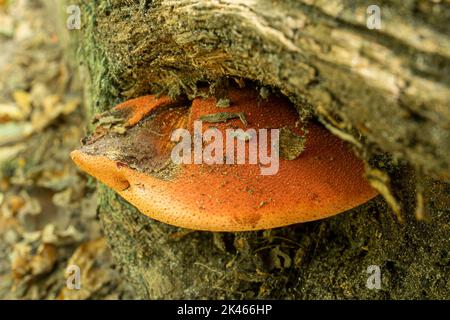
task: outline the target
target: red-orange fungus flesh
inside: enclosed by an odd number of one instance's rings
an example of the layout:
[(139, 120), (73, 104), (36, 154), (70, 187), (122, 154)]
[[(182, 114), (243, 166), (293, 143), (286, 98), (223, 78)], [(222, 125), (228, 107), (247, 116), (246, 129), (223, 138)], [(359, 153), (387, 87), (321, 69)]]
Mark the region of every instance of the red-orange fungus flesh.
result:
[[(102, 152), (102, 142), (94, 142), (94, 146), (85, 147), (72, 153), (73, 160), (80, 168), (111, 187), (143, 213), (162, 222), (191, 229), (215, 231), (240, 231), (266, 229), (325, 218), (353, 208), (368, 201), (377, 194), (364, 178), (364, 163), (355, 156), (346, 143), (333, 135), (321, 126), (311, 122), (308, 126), (308, 131), (305, 149), (294, 161), (280, 158), (278, 172), (272, 175), (261, 175), (260, 164), (206, 164), (180, 164), (167, 180), (151, 172), (135, 169), (136, 165)], [(194, 121), (205, 115), (223, 112), (244, 114), (247, 125), (239, 118), (217, 123), (203, 123), (203, 131), (209, 128), (216, 128), (222, 132), (229, 128), (273, 129), (287, 128), (299, 135), (303, 134), (298, 125), (296, 111), (285, 98), (272, 96), (263, 101), (254, 90), (246, 89), (233, 89), (228, 93), (231, 104), (229, 108), (217, 108), (215, 98), (206, 99), (200, 98), (193, 100), (191, 108), (186, 110), (186, 128), (192, 132)], [(127, 119), (131, 127), (137, 123), (144, 127), (146, 121), (157, 121), (145, 115), (158, 111), (159, 107), (167, 105), (171, 99), (148, 96), (133, 100), (134, 108)], [(118, 135), (110, 138), (120, 142), (124, 137)], [(127, 154), (124, 159), (138, 157)], [(156, 131), (153, 140), (159, 139)], [(131, 130), (140, 130), (138, 125)]]

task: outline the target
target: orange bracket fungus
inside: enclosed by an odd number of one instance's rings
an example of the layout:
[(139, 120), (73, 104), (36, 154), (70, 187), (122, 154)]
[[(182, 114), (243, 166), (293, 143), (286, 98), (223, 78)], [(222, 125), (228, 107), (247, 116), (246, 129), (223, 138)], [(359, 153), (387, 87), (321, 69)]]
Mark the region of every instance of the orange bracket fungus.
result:
[(157, 220), (170, 224), (191, 229), (215, 231), (240, 231), (266, 229), (325, 218), (355, 207), (374, 197), (376, 193), (365, 180), (363, 163), (352, 152), (346, 144), (318, 124), (311, 122), (304, 126), (299, 125), (297, 112), (285, 98), (272, 95), (268, 99), (262, 100), (256, 91), (249, 89), (229, 89), (228, 94), (230, 105), (218, 106), (215, 98), (197, 98), (192, 101), (174, 100), (164, 97), (147, 96), (128, 101), (114, 108), (113, 116), (122, 117), (126, 128), (125, 133), (103, 128), (101, 135), (89, 140), (81, 149), (72, 152), (71, 157), (79, 167), (113, 189), (143, 213)]

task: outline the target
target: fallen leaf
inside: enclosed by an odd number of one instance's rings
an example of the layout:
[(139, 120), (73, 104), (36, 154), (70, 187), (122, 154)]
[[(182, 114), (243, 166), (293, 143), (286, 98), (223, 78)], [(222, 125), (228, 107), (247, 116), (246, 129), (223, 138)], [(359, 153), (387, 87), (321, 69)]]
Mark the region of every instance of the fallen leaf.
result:
[(23, 114), (27, 115), (28, 116), (30, 114), (31, 110), (31, 97), (29, 93), (25, 91), (19, 90), (13, 92), (13, 97), (17, 106), (22, 110)]
[[(71, 290), (64, 286), (59, 295), (59, 299), (70, 300), (80, 300), (89, 299), (94, 294), (111, 281), (112, 275), (111, 270), (100, 267), (109, 261), (110, 261), (110, 254), (104, 238), (100, 238), (82, 244), (75, 252), (69, 260), (67, 264), (69, 266), (77, 266), (81, 272), (80, 277), (81, 286), (80, 290)], [(66, 274), (67, 278), (70, 274)]]
[(8, 122), (10, 123), (0, 124), (0, 146), (10, 143), (16, 142), (22, 140), (30, 135), (33, 131), (32, 125), (30, 123), (22, 122), (18, 123), (14, 122)]
[(27, 115), (16, 105), (12, 104), (0, 104), (0, 123), (4, 122), (25, 120), (23, 119), (25, 119)]

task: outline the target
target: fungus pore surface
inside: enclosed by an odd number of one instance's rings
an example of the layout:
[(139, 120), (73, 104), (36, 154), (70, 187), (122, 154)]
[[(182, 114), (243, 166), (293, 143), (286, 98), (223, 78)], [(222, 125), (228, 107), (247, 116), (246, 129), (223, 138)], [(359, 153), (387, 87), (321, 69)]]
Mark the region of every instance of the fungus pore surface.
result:
[[(126, 117), (127, 131), (121, 134), (109, 130), (101, 137), (72, 152), (72, 159), (80, 168), (112, 188), (143, 213), (162, 222), (191, 229), (215, 231), (240, 231), (266, 229), (325, 218), (355, 207), (374, 197), (376, 193), (365, 180), (363, 162), (354, 155), (347, 144), (316, 123), (311, 122), (305, 126), (307, 134), (299, 122), (297, 113), (286, 98), (273, 95), (263, 101), (253, 89), (229, 89), (228, 96), (231, 104), (227, 107), (217, 107), (215, 98), (195, 98), (191, 104), (182, 100), (175, 102), (166, 97), (147, 96), (132, 100), (116, 107), (113, 111)], [(234, 155), (236, 160), (231, 164), (208, 164), (205, 157), (196, 163), (194, 154), (195, 126), (202, 119), (200, 133), (205, 134), (215, 132), (222, 136), (223, 148), (219, 154), (225, 161)], [(269, 166), (267, 162), (263, 164), (258, 154), (256, 164), (249, 161), (252, 141), (269, 157), (274, 156), (271, 148), (273, 140), (270, 135), (271, 129), (279, 129), (280, 154), (278, 168), (274, 174), (262, 175), (261, 170)], [(175, 129), (184, 129), (192, 134), (192, 163), (176, 164), (172, 161), (171, 152), (178, 142), (170, 139)], [(225, 148), (230, 139), (226, 134), (227, 129), (242, 129), (245, 135), (233, 135), (234, 148), (230, 151)], [(246, 152), (245, 163), (236, 163), (238, 139), (242, 144)], [(259, 144), (264, 132), (259, 129), (267, 129), (268, 145)], [(216, 138), (201, 142), (203, 152)], [(249, 134), (248, 129), (254, 129), (255, 134)]]

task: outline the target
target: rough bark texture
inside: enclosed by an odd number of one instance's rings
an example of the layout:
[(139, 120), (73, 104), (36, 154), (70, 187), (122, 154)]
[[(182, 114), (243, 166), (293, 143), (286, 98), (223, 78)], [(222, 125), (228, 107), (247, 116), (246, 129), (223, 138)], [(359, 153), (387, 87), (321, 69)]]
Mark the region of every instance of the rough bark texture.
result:
[[(209, 85), (212, 94), (218, 94), (225, 79), (250, 79), (257, 85), (288, 96), (301, 112), (311, 113), (336, 134), (352, 143), (372, 166), (382, 166), (377, 155), (386, 152), (394, 158), (387, 166), (395, 196), (402, 201), (405, 223), (400, 223), (381, 197), (359, 208), (331, 219), (269, 231), (231, 234), (215, 234), (204, 232), (190, 232), (162, 224), (145, 217), (105, 187), (100, 186), (101, 198), (99, 212), (115, 258), (123, 266), (138, 295), (145, 298), (449, 298), (449, 231), (450, 188), (444, 181), (450, 181), (450, 25), (450, 7), (448, 1), (380, 1), (382, 30), (369, 30), (366, 26), (366, 11), (371, 2), (365, 1), (299, 1), (180, 1), (78, 0), (82, 14), (82, 30), (70, 32), (70, 43), (76, 48), (81, 73), (85, 78), (87, 114), (106, 110), (125, 99), (149, 93), (186, 94), (192, 98), (201, 86)], [(427, 222), (414, 221), (416, 179), (424, 190), (429, 216)], [(369, 290), (366, 286), (368, 265), (379, 265), (382, 273), (382, 290)]]

